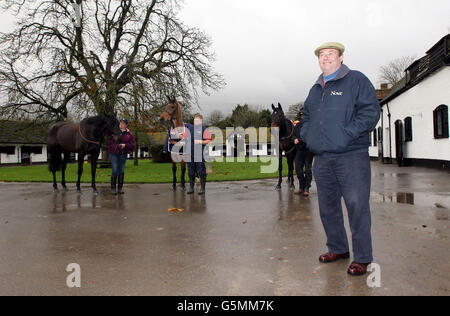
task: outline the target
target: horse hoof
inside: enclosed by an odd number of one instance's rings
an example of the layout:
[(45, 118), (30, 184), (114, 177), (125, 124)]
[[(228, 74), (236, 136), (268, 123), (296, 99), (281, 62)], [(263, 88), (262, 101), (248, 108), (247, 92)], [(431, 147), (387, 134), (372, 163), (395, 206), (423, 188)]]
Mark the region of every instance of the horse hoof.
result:
[(96, 190), (93, 190), (93, 195), (98, 196), (99, 194), (100, 193)]
[(278, 185), (274, 188), (278, 191), (282, 190), (281, 189), (281, 185)]
[(184, 186), (180, 186), (180, 188), (182, 191), (186, 191), (186, 187)]
[(54, 188), (54, 193), (59, 193), (59, 190), (56, 188)]
[(67, 192), (70, 190), (66, 187), (64, 187), (63, 190), (63, 192)]

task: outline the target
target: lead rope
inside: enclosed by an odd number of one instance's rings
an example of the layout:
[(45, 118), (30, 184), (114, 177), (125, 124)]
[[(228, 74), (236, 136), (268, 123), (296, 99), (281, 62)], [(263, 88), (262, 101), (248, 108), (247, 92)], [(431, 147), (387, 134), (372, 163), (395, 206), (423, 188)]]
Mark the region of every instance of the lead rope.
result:
[(89, 143), (96, 144), (96, 145), (100, 145), (100, 142), (98, 142), (92, 141), (84, 137), (84, 136), (81, 131), (81, 123), (79, 123), (79, 133), (83, 140)]

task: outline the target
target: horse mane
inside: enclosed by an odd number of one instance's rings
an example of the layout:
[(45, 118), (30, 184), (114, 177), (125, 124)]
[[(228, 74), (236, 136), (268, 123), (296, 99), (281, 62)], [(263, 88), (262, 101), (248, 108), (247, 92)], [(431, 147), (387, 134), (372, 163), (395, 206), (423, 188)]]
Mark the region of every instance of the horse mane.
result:
[[(282, 119), (282, 123), (280, 126), (280, 137), (284, 137), (289, 136), (289, 134), (291, 133), (291, 129), (290, 131), (289, 127), (294, 128), (294, 126), (293, 122), (286, 117), (284, 117), (283, 121)], [(281, 133), (281, 129), (283, 129), (283, 133)]]
[(98, 116), (93, 116), (86, 118), (81, 121), (82, 122), (86, 123), (90, 125), (97, 125), (103, 123), (105, 120), (105, 116), (103, 115), (96, 115)]

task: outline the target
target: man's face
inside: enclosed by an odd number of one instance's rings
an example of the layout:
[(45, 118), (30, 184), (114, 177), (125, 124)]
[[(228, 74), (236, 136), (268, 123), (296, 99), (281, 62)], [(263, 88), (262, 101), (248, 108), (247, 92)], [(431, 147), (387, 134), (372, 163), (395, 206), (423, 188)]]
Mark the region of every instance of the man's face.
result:
[(342, 64), (343, 60), (343, 56), (339, 56), (339, 50), (335, 49), (322, 49), (319, 54), (319, 64), (322, 71), (325, 76), (331, 75), (332, 74), (338, 70)]
[(127, 124), (124, 123), (126, 122), (121, 121), (119, 124), (119, 128), (123, 130), (127, 128)]
[(197, 126), (201, 126), (202, 124), (202, 119), (198, 117), (197, 116), (194, 120), (194, 125)]

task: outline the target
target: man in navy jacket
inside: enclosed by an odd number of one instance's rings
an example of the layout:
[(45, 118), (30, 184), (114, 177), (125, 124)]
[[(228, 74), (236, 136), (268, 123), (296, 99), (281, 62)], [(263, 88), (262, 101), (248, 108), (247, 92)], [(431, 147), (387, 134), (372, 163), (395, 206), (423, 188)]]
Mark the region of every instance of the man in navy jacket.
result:
[(365, 75), (360, 72), (349, 69), (343, 62), (344, 45), (333, 42), (324, 44), (315, 50), (322, 73), (310, 91), (305, 103), (303, 125), (301, 131), (301, 137), (315, 156), (313, 171), (317, 186), (320, 214), (327, 237), (327, 244), (329, 252), (319, 257), (320, 262), (326, 263), (349, 258), (349, 247), (344, 222), (341, 201), (343, 196), (347, 208), (352, 236), (354, 260), (348, 269), (350, 275), (361, 275), (367, 273), (367, 266), (373, 261), (371, 231), (371, 216), (369, 202), (370, 197), (371, 175), (370, 159), (368, 149), (370, 140), (369, 134), (376, 126), (380, 118), (380, 108), (374, 87)]

